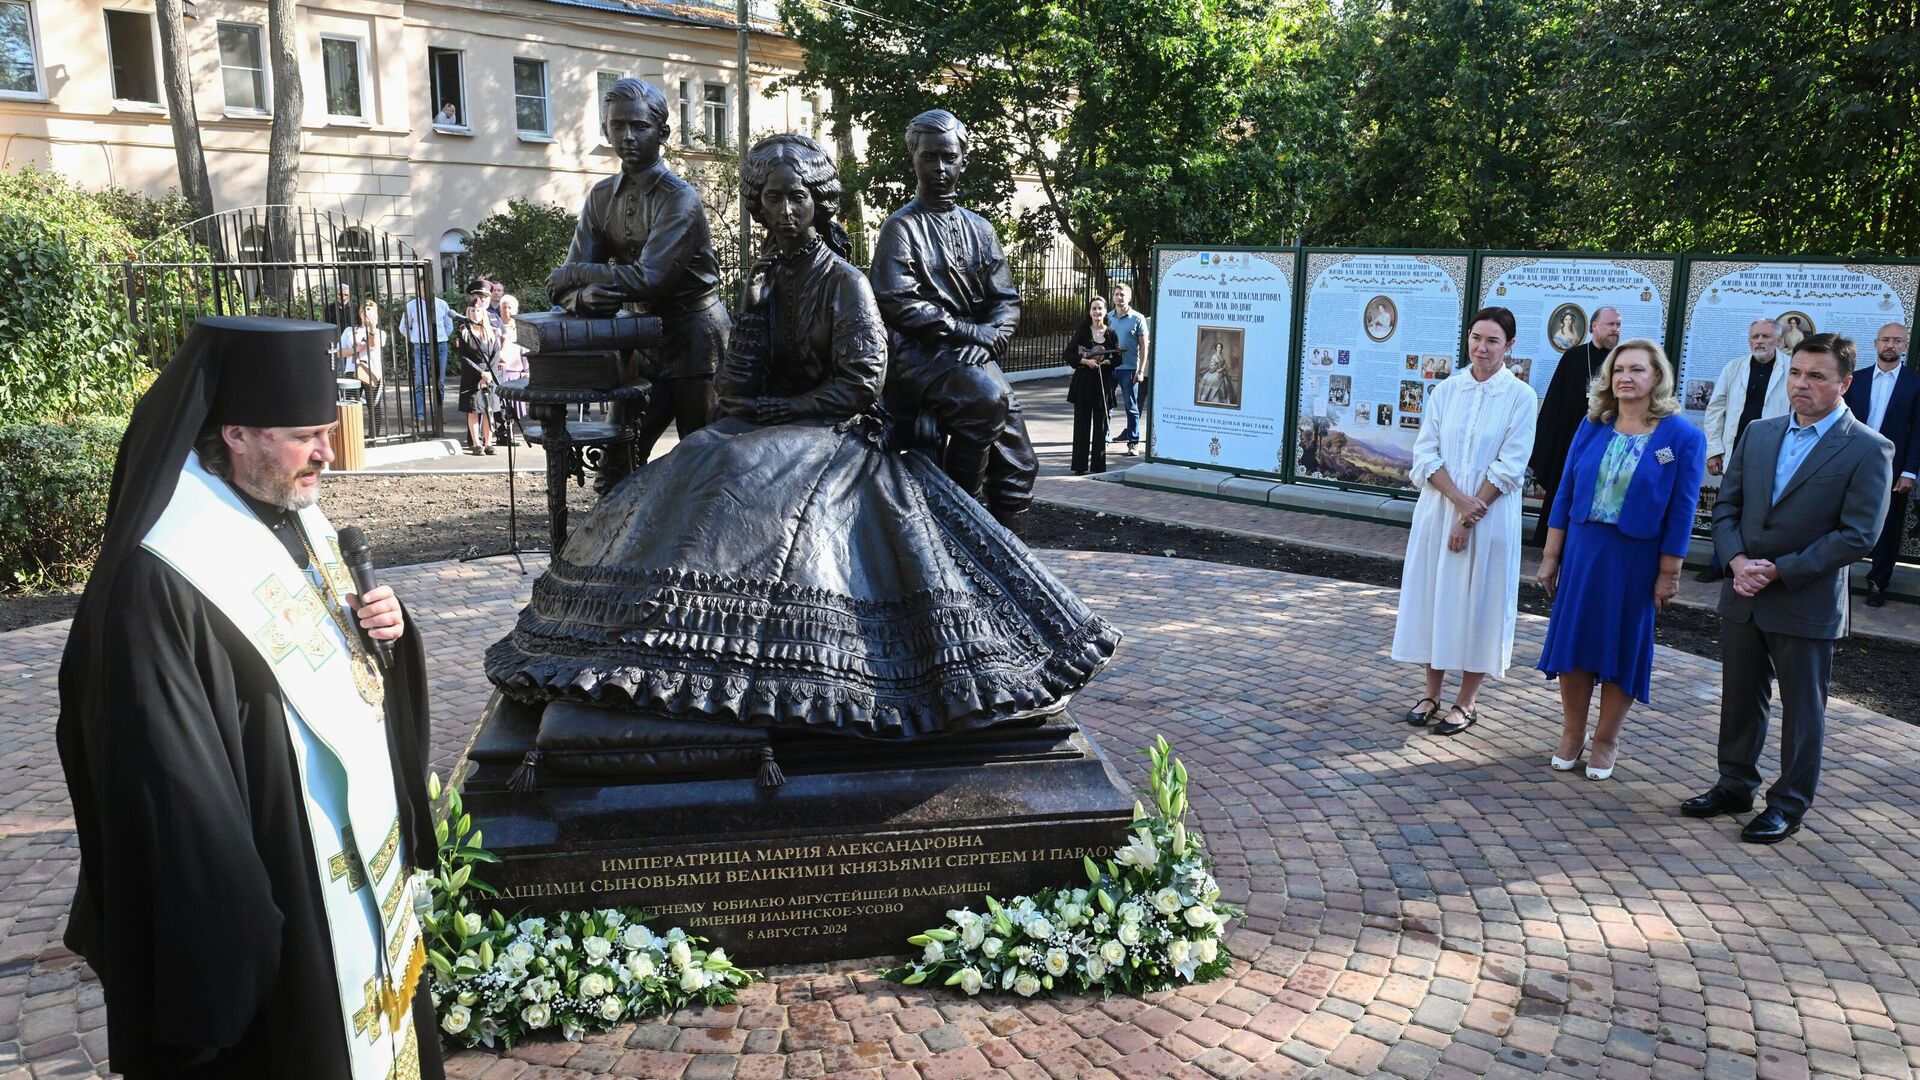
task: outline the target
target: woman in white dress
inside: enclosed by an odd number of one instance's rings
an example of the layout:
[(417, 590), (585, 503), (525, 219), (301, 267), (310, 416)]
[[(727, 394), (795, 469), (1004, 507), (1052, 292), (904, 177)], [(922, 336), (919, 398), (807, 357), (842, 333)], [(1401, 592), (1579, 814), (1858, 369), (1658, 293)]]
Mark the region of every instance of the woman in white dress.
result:
[(1474, 725), (1477, 693), (1485, 676), (1501, 677), (1510, 663), (1516, 618), (1521, 538), (1521, 490), (1533, 440), (1537, 403), (1533, 390), (1504, 366), (1517, 326), (1509, 310), (1492, 306), (1476, 313), (1470, 325), (1467, 353), (1472, 366), (1434, 387), (1426, 398), (1409, 477), (1420, 491), (1410, 532), (1392, 651), (1394, 660), (1425, 665), (1425, 696), (1405, 715), (1408, 723), (1425, 727), (1439, 711), (1446, 672), (1461, 672), (1459, 697), (1433, 732), (1452, 736)]

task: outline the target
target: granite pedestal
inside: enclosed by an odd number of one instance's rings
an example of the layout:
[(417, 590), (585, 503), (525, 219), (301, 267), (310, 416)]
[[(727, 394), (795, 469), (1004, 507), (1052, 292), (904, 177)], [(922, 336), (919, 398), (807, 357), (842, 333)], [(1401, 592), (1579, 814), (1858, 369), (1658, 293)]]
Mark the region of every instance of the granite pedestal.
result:
[(752, 767), (635, 783), (569, 777), (542, 770), (532, 790), (514, 790), (508, 783), (539, 731), (540, 709), (494, 695), (470, 750), (463, 799), (500, 865), (485, 867), (485, 879), (502, 889), (500, 907), (531, 912), (637, 905), (722, 946), (744, 966), (900, 955), (909, 936), (940, 922), (948, 909), (1052, 886), (1084, 883), (1083, 856), (1105, 857), (1121, 841), (1135, 802), (1100, 751), (1063, 710), (1037, 723), (910, 743), (880, 743), (847, 737), (773, 733), (783, 785), (761, 786)]

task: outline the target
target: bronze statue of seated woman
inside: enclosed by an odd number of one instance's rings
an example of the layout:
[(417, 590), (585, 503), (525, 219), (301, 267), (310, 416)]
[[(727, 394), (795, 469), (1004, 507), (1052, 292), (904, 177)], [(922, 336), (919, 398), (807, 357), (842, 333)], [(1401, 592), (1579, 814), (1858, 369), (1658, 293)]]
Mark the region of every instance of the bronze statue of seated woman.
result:
[(723, 415), (623, 481), (589, 514), (536, 585), (515, 629), (486, 653), (486, 674), (509, 696), (527, 703), (562, 701), (651, 716), (682, 730), (689, 720), (734, 729), (806, 730), (900, 741), (967, 731), (1054, 713), (1110, 659), (1120, 637), (924, 454), (890, 449), (880, 397), (887, 359), (887, 337), (868, 282), (846, 259), (846, 236), (835, 221), (841, 190), (833, 162), (812, 139), (787, 133), (758, 141), (743, 162), (742, 184), (769, 242), (752, 274), (717, 390)]

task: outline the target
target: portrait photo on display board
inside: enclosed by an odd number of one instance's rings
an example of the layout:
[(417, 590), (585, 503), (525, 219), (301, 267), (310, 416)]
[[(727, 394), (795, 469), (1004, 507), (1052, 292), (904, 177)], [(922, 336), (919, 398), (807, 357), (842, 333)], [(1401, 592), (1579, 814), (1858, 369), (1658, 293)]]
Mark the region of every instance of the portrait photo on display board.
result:
[(1584, 341), (1587, 335), (1588, 315), (1578, 303), (1564, 303), (1554, 309), (1548, 320), (1548, 338), (1554, 348), (1563, 353)]
[(1798, 343), (1806, 337), (1818, 332), (1816, 325), (1812, 317), (1802, 311), (1792, 310), (1780, 313), (1774, 320), (1778, 329), (1778, 348), (1789, 354)]
[(1369, 339), (1375, 342), (1383, 342), (1392, 337), (1397, 327), (1398, 312), (1397, 305), (1389, 296), (1377, 295), (1368, 301), (1364, 309), (1363, 322), (1363, 329)]
[(1196, 406), (1233, 409), (1241, 408), (1245, 329), (1201, 326), (1197, 328), (1193, 401)]
[(1351, 400), (1352, 377), (1347, 375), (1334, 375), (1329, 377), (1328, 394), (1328, 402), (1330, 406), (1341, 407), (1347, 406)]
[(1521, 381), (1531, 384), (1532, 359), (1528, 358), (1509, 356), (1505, 359), (1505, 366)]

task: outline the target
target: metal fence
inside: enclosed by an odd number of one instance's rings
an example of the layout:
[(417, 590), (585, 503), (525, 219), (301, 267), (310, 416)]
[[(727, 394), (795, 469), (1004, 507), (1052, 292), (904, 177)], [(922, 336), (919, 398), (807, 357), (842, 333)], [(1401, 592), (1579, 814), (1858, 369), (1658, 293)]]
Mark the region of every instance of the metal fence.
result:
[[(296, 206), (240, 208), (195, 221), (180, 230), (204, 259), (119, 263), (135, 342), (142, 356), (158, 368), (173, 354), (196, 318), (214, 315), (251, 315), (306, 319), (333, 324), (338, 335), (334, 362), (347, 386), (359, 382), (348, 374), (362, 364), (372, 364), (381, 374), (378, 386), (349, 391), (366, 401), (366, 442), (371, 445), (439, 436), (443, 430), (442, 403), (445, 372), (439, 358), (442, 348), (432, 314), (431, 266), (402, 241), (364, 223), (328, 211)], [(424, 282), (428, 305), (419, 350), (400, 333), (402, 313)]]

